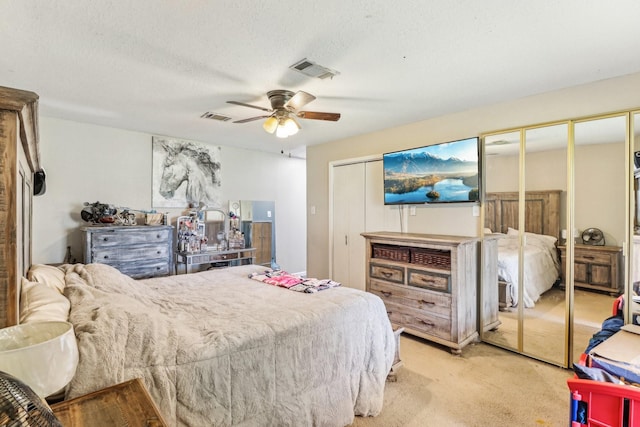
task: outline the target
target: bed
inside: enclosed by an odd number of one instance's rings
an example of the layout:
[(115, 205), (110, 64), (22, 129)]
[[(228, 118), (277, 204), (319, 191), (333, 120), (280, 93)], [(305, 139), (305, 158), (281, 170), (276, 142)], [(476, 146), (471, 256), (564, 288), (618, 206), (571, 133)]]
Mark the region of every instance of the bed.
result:
[(170, 425), (348, 425), (355, 415), (376, 416), (382, 408), (384, 386), (395, 355), (395, 338), (382, 300), (370, 294), (344, 287), (332, 288), (311, 294), (298, 292), (252, 280), (248, 276), (252, 273), (264, 271), (264, 267), (254, 265), (225, 268), (198, 273), (135, 281), (109, 266), (98, 264), (65, 265), (65, 295), (71, 303), (69, 320), (76, 331), (80, 360), (75, 377), (68, 386), (67, 399), (136, 377), (142, 378)]
[[(543, 293), (551, 288), (560, 277), (560, 264), (556, 245), (560, 234), (560, 190), (550, 190), (546, 191), (530, 191), (525, 193), (524, 286), (523, 302), (526, 308), (532, 308)], [(517, 305), (518, 297), (518, 257), (519, 249), (518, 212), (519, 194), (515, 192), (501, 192), (499, 193), (487, 193), (485, 200), (485, 235), (496, 240), (497, 250), (494, 255), (496, 259), (489, 259), (485, 262), (497, 265), (499, 308), (504, 310)]]
[(342, 286), (308, 294), (265, 284), (249, 278), (250, 273), (264, 270), (264, 266), (239, 266), (193, 274), (135, 281), (109, 266), (100, 264), (53, 266), (31, 265), (31, 211), (33, 192), (33, 172), (39, 170), (37, 119), (37, 94), (0, 87), (0, 147), (3, 169), (0, 205), (14, 207), (0, 212), (0, 252), (0, 327), (41, 320), (67, 320), (74, 325), (80, 357), (76, 374), (66, 390), (67, 399), (137, 377), (141, 378), (170, 425), (204, 426), (349, 425), (356, 415), (370, 416), (378, 414), (382, 407), (385, 382), (395, 355), (395, 338), (383, 302), (376, 296)]

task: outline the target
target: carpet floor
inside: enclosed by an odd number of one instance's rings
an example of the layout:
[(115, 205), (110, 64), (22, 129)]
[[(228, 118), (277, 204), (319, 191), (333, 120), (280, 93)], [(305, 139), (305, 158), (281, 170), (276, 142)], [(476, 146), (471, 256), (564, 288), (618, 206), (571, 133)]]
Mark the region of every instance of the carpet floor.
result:
[(474, 343), (464, 348), (460, 356), (453, 356), (447, 348), (404, 334), (401, 338), (401, 357), (403, 364), (399, 371), (396, 382), (386, 382), (383, 412), (375, 417), (357, 417), (351, 427), (405, 427), (456, 426), (534, 426), (543, 427), (568, 425), (569, 415), (569, 393), (566, 380), (573, 375), (572, 371), (541, 362), (483, 343)]
[[(538, 358), (554, 363), (562, 364), (564, 360), (565, 336), (565, 291), (558, 288), (553, 288), (543, 294), (534, 308), (525, 308), (524, 313), (524, 332), (523, 347), (524, 353), (534, 355)], [(573, 361), (578, 360), (581, 354), (585, 350), (592, 335), (600, 329), (603, 321), (612, 314), (612, 307), (615, 297), (605, 294), (577, 289), (573, 292), (575, 297), (574, 308), (574, 338)], [(508, 311), (500, 311), (499, 316), (501, 324), (496, 330), (485, 333), (484, 340), (509, 348), (517, 349), (518, 324), (517, 317), (517, 309), (513, 308)]]

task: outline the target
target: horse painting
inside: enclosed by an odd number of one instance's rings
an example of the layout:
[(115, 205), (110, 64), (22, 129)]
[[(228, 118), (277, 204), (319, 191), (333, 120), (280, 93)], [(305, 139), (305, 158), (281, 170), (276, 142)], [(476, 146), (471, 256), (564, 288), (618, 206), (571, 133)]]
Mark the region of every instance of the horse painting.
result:
[(215, 158), (214, 154), (207, 146), (186, 141), (181, 141), (154, 139), (154, 155), (164, 159), (154, 159), (154, 167), (157, 161), (160, 170), (154, 173), (154, 197), (156, 197), (156, 191), (163, 200), (154, 201), (154, 206), (173, 207), (196, 206), (203, 204), (214, 207), (220, 203), (220, 162)]

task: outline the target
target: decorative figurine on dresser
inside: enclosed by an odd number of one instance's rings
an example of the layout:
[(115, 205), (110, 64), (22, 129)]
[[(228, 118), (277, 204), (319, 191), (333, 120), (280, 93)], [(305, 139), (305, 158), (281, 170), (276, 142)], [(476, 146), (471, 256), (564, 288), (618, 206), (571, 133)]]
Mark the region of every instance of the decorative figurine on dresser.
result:
[[(173, 227), (166, 224), (166, 215), (162, 215), (161, 223), (157, 225), (136, 225), (135, 214), (129, 208), (116, 208), (112, 205), (96, 202), (92, 204), (86, 203), (81, 213), (83, 219), (93, 225), (81, 227), (83, 235), (83, 263), (101, 263), (110, 265), (133, 278), (138, 279), (170, 275), (173, 270)], [(147, 224), (157, 222), (147, 220), (159, 214), (149, 213), (145, 215)]]

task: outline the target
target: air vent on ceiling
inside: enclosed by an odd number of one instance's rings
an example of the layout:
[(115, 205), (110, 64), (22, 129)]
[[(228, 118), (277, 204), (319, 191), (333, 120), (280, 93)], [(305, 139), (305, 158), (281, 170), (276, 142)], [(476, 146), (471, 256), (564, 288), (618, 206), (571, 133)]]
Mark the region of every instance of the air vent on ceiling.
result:
[(227, 121), (231, 120), (231, 117), (225, 116), (217, 113), (211, 112), (207, 112), (203, 114), (202, 113), (201, 118), (214, 120), (221, 121)]
[(317, 64), (305, 58), (290, 66), (289, 68), (296, 71), (300, 72), (308, 76), (323, 79), (328, 78), (332, 78), (335, 76), (340, 74), (339, 72)]

